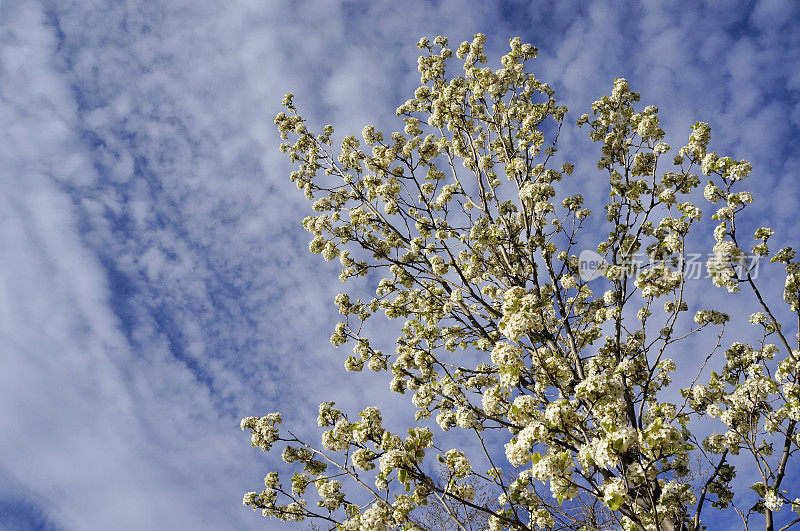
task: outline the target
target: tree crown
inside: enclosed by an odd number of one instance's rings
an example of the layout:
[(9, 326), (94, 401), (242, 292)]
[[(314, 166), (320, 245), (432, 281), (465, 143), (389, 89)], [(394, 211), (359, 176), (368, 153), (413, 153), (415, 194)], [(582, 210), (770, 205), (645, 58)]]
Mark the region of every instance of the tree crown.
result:
[[(484, 524), (491, 529), (699, 529), (708, 508), (734, 508), (747, 528), (754, 514), (763, 514), (768, 530), (782, 505), (800, 511), (800, 499), (791, 499), (783, 482), (789, 461), (799, 446), (800, 395), (797, 338), (787, 339), (778, 317), (798, 311), (800, 276), (793, 249), (769, 250), (772, 228), (758, 227), (749, 245), (742, 212), (754, 199), (741, 185), (752, 171), (749, 162), (709, 152), (710, 126), (694, 123), (687, 144), (672, 155), (655, 106), (638, 107), (639, 97), (622, 78), (577, 121), (601, 147), (596, 169), (607, 177), (609, 195), (602, 215), (592, 214), (580, 194), (564, 194), (575, 166), (557, 158), (557, 142), (568, 110), (557, 103), (554, 90), (526, 69), (538, 50), (514, 37), (499, 69), (488, 68), (481, 34), (452, 51), (445, 37), (419, 40), (421, 85), (397, 111), (404, 128), (385, 136), (372, 125), (334, 147), (332, 126), (313, 134), (287, 93), (276, 121), (294, 169), (290, 177), (312, 202), (315, 213), (302, 221), (312, 236), (310, 251), (341, 262), (341, 281), (365, 275), (376, 282), (375, 296), (355, 299), (343, 292), (335, 301), (343, 317), (330, 340), (335, 345), (353, 344), (346, 370), (388, 372), (390, 390), (410, 397), (418, 421), (401, 434), (388, 430), (376, 406), (351, 415), (324, 401), (316, 422), (325, 429), (319, 446), (280, 429), (279, 413), (241, 421), (262, 451), (284, 441), (283, 460), (303, 467), (286, 483), (271, 471), (264, 491), (245, 494), (244, 504), (275, 518), (302, 520), (309, 517), (345, 529), (428, 529), (443, 518), (461, 530)], [(689, 234), (700, 225), (702, 210), (693, 201), (703, 180), (705, 199), (716, 206), (713, 250), (705, 268), (713, 284), (735, 294), (743, 287), (756, 295), (753, 342), (735, 341), (721, 354), (728, 314), (706, 307), (689, 316), (689, 286), (700, 270), (689, 260)], [(784, 308), (774, 309), (758, 289), (754, 266), (761, 257), (785, 265)], [(392, 352), (384, 352), (364, 331), (363, 322), (379, 312), (401, 324)], [(677, 363), (668, 356), (686, 349), (705, 349), (695, 377), (680, 377), (689, 385), (677, 392), (671, 384)], [(750, 508), (734, 504), (734, 474), (746, 466), (759, 477)], [(459, 430), (473, 437), (472, 446), (447, 449), (449, 430)], [(447, 76), (453, 54), (464, 64), (461, 76)], [(309, 486), (314, 486), (317, 508), (308, 506)], [(434, 455), (441, 465), (439, 472), (430, 464)], [(609, 231), (596, 239), (601, 222)]]

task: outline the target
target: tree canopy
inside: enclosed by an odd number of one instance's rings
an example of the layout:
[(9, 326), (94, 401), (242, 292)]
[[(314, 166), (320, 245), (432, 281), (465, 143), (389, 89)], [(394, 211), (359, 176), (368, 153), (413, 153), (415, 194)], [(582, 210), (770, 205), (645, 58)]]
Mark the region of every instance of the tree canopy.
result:
[[(246, 493), (244, 503), (268, 516), (343, 529), (700, 529), (718, 511), (735, 511), (744, 528), (776, 529), (776, 513), (783, 508), (782, 530), (799, 522), (800, 502), (785, 479), (800, 445), (800, 355), (797, 332), (800, 271), (792, 248), (769, 249), (772, 228), (753, 226), (743, 212), (754, 200), (745, 187), (752, 165), (710, 150), (710, 126), (700, 121), (692, 125), (687, 144), (675, 150), (665, 143), (656, 106), (639, 106), (640, 96), (621, 78), (576, 121), (600, 147), (596, 176), (580, 176), (557, 152), (559, 133), (571, 125), (552, 88), (528, 71), (538, 49), (514, 37), (499, 69), (489, 68), (482, 35), (451, 50), (445, 37), (419, 40), (420, 87), (395, 111), (404, 127), (386, 136), (372, 125), (334, 145), (332, 125), (312, 133), (288, 93), (275, 121), (285, 142), (281, 146), (296, 167), (290, 178), (313, 204), (314, 213), (301, 223), (313, 236), (309, 251), (341, 262), (341, 281), (363, 276), (374, 283), (375, 293), (340, 294), (335, 301), (343, 317), (330, 339), (334, 345), (353, 345), (344, 368), (386, 373), (389, 389), (411, 400), (401, 402), (416, 410), (415, 424), (390, 432), (379, 409), (367, 403), (361, 412), (340, 411), (332, 401), (320, 404), (317, 423), (323, 429), (320, 442), (306, 440), (283, 428), (280, 413), (242, 419), (241, 428), (252, 433), (252, 444), (266, 451), (280, 446), (283, 460), (299, 469), (291, 478), (268, 473), (263, 491)], [(752, 305), (751, 328), (730, 330), (729, 315), (715, 307), (690, 308), (689, 290), (716, 288), (728, 291), (739, 305)], [(581, 194), (566, 194), (568, 181), (599, 177), (608, 183), (602, 214), (589, 212)], [(397, 323), (398, 334), (391, 353), (365, 334), (364, 321), (381, 314)], [(756, 268), (786, 276), (783, 299), (760, 291)], [(700, 200), (712, 204), (713, 234), (694, 235), (703, 229)], [(712, 248), (703, 269), (692, 262), (694, 241)], [(464, 65), (458, 76), (447, 71), (454, 54)], [(736, 473), (758, 481), (740, 485)]]

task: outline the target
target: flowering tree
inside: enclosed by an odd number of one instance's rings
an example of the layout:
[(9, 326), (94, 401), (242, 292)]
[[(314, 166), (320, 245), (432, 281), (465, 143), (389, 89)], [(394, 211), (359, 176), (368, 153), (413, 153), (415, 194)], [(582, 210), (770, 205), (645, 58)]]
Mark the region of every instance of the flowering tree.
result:
[[(288, 93), (276, 121), (285, 142), (281, 147), (298, 167), (290, 177), (312, 202), (316, 214), (302, 221), (313, 237), (309, 250), (342, 263), (341, 281), (364, 275), (378, 286), (367, 300), (340, 294), (335, 301), (345, 320), (334, 328), (333, 345), (353, 344), (346, 370), (388, 372), (390, 390), (410, 398), (417, 421), (400, 434), (389, 430), (376, 406), (348, 414), (327, 401), (319, 406), (320, 445), (282, 430), (280, 413), (242, 419), (241, 428), (252, 432), (252, 444), (267, 452), (281, 442), (283, 460), (301, 469), (288, 479), (270, 471), (264, 491), (246, 493), (243, 502), (267, 516), (350, 529), (425, 529), (432, 518), (454, 529), (701, 529), (711, 510), (734, 510), (745, 528), (776, 529), (777, 510), (784, 530), (799, 522), (800, 501), (788, 493), (790, 460), (800, 447), (797, 425), (800, 414), (800, 351), (779, 320), (798, 313), (800, 270), (790, 247), (772, 253), (766, 245), (774, 230), (757, 228), (752, 246), (741, 214), (754, 198), (740, 188), (752, 169), (749, 163), (709, 152), (710, 128), (704, 123), (693, 124), (688, 144), (670, 156), (655, 106), (636, 110), (639, 97), (622, 78), (577, 121), (601, 147), (597, 169), (608, 178), (609, 193), (604, 215), (591, 217), (581, 195), (564, 196), (564, 179), (572, 178), (573, 164), (557, 161), (556, 144), (567, 110), (556, 102), (553, 89), (525, 70), (538, 51), (514, 38), (499, 70), (487, 69), (483, 34), (454, 52), (463, 62), (463, 75), (448, 77), (446, 67), (453, 54), (444, 37), (419, 41), (421, 85), (397, 111), (405, 128), (386, 137), (370, 125), (363, 129), (363, 143), (350, 135), (334, 150), (331, 125), (317, 135), (308, 130)], [(687, 244), (691, 229), (700, 226), (701, 209), (691, 201), (705, 180), (704, 197), (716, 206), (713, 253), (705, 266), (712, 284), (730, 292), (751, 291), (756, 311), (736, 342), (723, 337), (730, 316), (712, 307), (689, 313)], [(787, 271), (782, 306), (761, 292), (745, 257), (769, 258)], [(394, 352), (384, 352), (364, 333), (363, 322), (379, 311), (399, 323)], [(671, 386), (675, 351), (687, 358), (682, 390)], [(588, 248), (602, 258), (601, 268), (587, 273), (578, 254)], [(736, 489), (735, 474), (757, 480), (749, 489)], [(453, 448), (447, 444), (456, 431), (473, 442)]]

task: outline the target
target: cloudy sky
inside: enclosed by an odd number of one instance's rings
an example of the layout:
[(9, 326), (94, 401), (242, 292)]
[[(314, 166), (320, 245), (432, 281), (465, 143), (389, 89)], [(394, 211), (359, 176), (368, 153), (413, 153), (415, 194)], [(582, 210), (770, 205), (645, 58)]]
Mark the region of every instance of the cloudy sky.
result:
[[(240, 417), (279, 409), (301, 426), (319, 401), (330, 398), (353, 410), (371, 401), (383, 382), (349, 378), (327, 339), (337, 316), (330, 301), (340, 289), (333, 266), (307, 255), (307, 237), (297, 222), (307, 213), (305, 201), (290, 182), (272, 120), (288, 90), (313, 124), (334, 123), (339, 132), (359, 133), (366, 123), (391, 126), (395, 108), (409, 97), (418, 80), (415, 44), (420, 36), (448, 35), (455, 45), (481, 31), (496, 59), (516, 34), (541, 49), (533, 71), (553, 86), (575, 119), (620, 76), (659, 109), (674, 145), (679, 145), (696, 119), (711, 123), (716, 149), (752, 161), (757, 203), (752, 212), (783, 231), (781, 242), (797, 243), (800, 172), (800, 4), (791, 0), (717, 0), (710, 2), (527, 1), (488, 2), (208, 0), (0, 0), (0, 527), (22, 529), (265, 529), (271, 525), (241, 506), (241, 493), (259, 486), (269, 463), (237, 428)], [(592, 164), (584, 132), (564, 135), (567, 152)]]

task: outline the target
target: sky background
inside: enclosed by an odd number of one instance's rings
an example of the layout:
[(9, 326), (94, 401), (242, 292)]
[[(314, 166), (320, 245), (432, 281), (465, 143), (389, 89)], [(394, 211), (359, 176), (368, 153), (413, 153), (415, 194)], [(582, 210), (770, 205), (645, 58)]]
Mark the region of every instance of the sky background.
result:
[[(753, 162), (754, 220), (779, 227), (779, 244), (797, 243), (800, 188), (800, 3), (788, 0), (688, 2), (544, 1), (523, 2), (387, 1), (153, 0), (1, 0), (0, 5), (0, 527), (15, 529), (266, 529), (273, 525), (240, 505), (242, 493), (259, 487), (270, 463), (237, 427), (240, 417), (282, 410), (286, 419), (305, 431), (319, 401), (334, 399), (345, 409), (358, 410), (372, 401), (383, 402), (384, 378), (352, 377), (341, 368), (346, 352), (336, 352), (327, 341), (338, 316), (331, 299), (341, 290), (335, 266), (307, 253), (307, 236), (297, 221), (309, 213), (306, 201), (288, 180), (289, 164), (277, 148), (279, 140), (272, 121), (287, 90), (312, 124), (334, 123), (339, 133), (358, 134), (366, 123), (395, 128), (394, 111), (418, 85), (416, 41), (422, 36), (447, 35), (453, 45), (485, 32), (489, 56), (496, 61), (516, 34), (541, 49), (532, 71), (555, 88), (574, 120), (611, 87), (614, 77), (626, 77), (647, 104), (658, 105), (672, 144), (679, 148), (696, 119), (711, 123), (714, 149)], [(565, 152), (589, 171), (598, 153), (582, 131), (569, 130), (562, 138)], [(600, 192), (603, 179), (588, 172), (581, 186), (586, 195)]]

